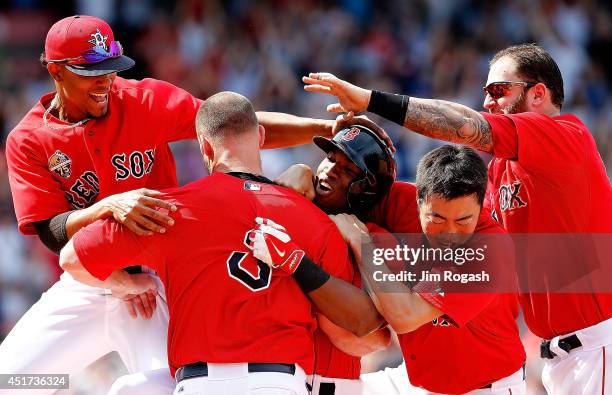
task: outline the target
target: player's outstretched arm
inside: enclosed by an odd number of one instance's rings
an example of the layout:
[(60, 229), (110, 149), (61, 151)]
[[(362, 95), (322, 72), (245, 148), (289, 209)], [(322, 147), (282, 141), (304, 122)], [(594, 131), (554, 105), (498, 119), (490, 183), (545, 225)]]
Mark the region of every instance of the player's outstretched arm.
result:
[[(371, 242), (370, 236), (367, 227), (354, 216), (345, 214), (338, 214), (331, 217), (338, 227), (342, 235), (349, 245), (361, 272), (365, 287), (372, 295), (372, 299), (376, 300), (376, 307), (392, 328), (398, 333), (405, 333), (413, 331), (443, 314), (442, 312), (413, 292), (406, 285), (396, 284), (391, 292), (387, 292), (372, 281), (374, 271), (381, 271), (384, 275), (392, 273), (385, 265), (376, 266), (364, 264), (361, 253), (363, 242)], [(398, 287), (402, 287), (401, 291)]]
[(143, 188), (139, 189), (109, 196), (87, 208), (59, 214), (47, 220), (33, 223), (42, 242), (52, 251), (58, 254), (72, 236), (79, 230), (97, 220), (112, 217), (138, 235), (151, 235), (155, 232), (164, 234), (167, 226), (171, 226), (175, 223), (170, 216), (157, 209), (162, 208), (171, 212), (176, 211), (176, 206), (159, 198), (161, 192)]
[(249, 246), (253, 251), (254, 257), (277, 269), (282, 270), (291, 275), (318, 310), (335, 324), (358, 336), (364, 336), (381, 327), (384, 322), (367, 293), (347, 282), (332, 276), (326, 272), (318, 265), (306, 256), (304, 252), (291, 239), (285, 228), (268, 219), (256, 218), (257, 226), (249, 233)]
[(268, 149), (289, 147), (312, 143), (312, 137), (319, 135), (326, 136), (332, 136), (334, 121), (319, 119), (301, 117), (284, 113), (272, 112), (263, 112), (257, 112), (258, 121), (266, 129), (266, 139), (263, 148)]
[(264, 149), (282, 148), (312, 143), (313, 136), (326, 136), (330, 137), (348, 126), (356, 124), (366, 126), (376, 133), (395, 153), (395, 148), (387, 133), (379, 126), (364, 116), (356, 116), (358, 117), (340, 115), (334, 120), (328, 120), (300, 117), (284, 113), (268, 112), (257, 112), (258, 121), (263, 125), (266, 131), (266, 137), (264, 145)]
[(99, 219), (112, 217), (136, 234), (142, 236), (151, 235), (155, 232), (164, 234), (167, 226), (171, 226), (175, 223), (172, 218), (156, 209), (162, 208), (171, 212), (176, 211), (176, 206), (159, 198), (162, 192), (144, 188), (108, 196), (87, 209), (79, 210), (71, 213), (66, 222), (66, 233), (69, 238), (81, 228)]
[(490, 124), (484, 118), (480, 113), (460, 104), (442, 100), (424, 99), (369, 90), (356, 86), (329, 73), (310, 73), (308, 77), (303, 77), (304, 89), (308, 91), (330, 94), (338, 98), (338, 103), (330, 104), (326, 109), (331, 112), (347, 112), (358, 113), (366, 110), (377, 114), (404, 127), (422, 135), (437, 139), (466, 145), (482, 151), (492, 153), (493, 142)]

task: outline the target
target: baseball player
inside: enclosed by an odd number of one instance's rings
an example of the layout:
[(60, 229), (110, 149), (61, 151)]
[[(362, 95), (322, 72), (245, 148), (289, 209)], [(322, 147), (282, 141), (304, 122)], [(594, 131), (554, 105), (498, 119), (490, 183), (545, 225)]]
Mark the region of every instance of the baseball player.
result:
[[(494, 155), (489, 167), (489, 185), (485, 208), (511, 233), (612, 233), (612, 189), (594, 140), (587, 127), (574, 115), (560, 113), (564, 98), (562, 74), (553, 58), (542, 48), (534, 44), (511, 46), (501, 51), (492, 58), (486, 86), (484, 106), (490, 113), (479, 113), (457, 103), (404, 96), (363, 89), (326, 73), (316, 73), (304, 78), (307, 90), (334, 94), (340, 102), (329, 106), (328, 110), (358, 112), (368, 110), (426, 136), (468, 145)], [(593, 285), (591, 292), (585, 285), (582, 291), (559, 293), (553, 285), (557, 278), (575, 275), (572, 271), (586, 264), (579, 257), (559, 274), (559, 269), (539, 272), (534, 280), (545, 289), (522, 289), (520, 300), (526, 323), (532, 332), (543, 338), (541, 356), (546, 360), (541, 379), (550, 394), (602, 393), (612, 392), (612, 380), (604, 367), (612, 362), (609, 346), (612, 342), (612, 294)], [(525, 268), (534, 268), (548, 259), (532, 245), (525, 252)], [(560, 242), (547, 252), (563, 257), (576, 255), (571, 244)], [(611, 256), (606, 256), (598, 263), (609, 268)], [(586, 282), (597, 282), (594, 278), (585, 278)]]
[[(87, 16), (73, 16), (59, 21), (48, 31), (42, 61), (55, 83), (56, 91), (43, 96), (9, 135), (6, 148), (10, 184), (20, 231), (27, 235), (37, 234), (50, 249), (57, 252), (78, 229), (100, 218), (113, 217), (138, 235), (166, 232), (174, 224), (170, 214), (175, 208), (157, 197), (156, 189), (177, 186), (174, 161), (167, 143), (175, 140), (195, 138), (194, 118), (202, 101), (166, 82), (150, 79), (139, 81), (122, 79), (115, 74), (132, 66), (135, 62), (126, 56), (108, 24), (98, 18)], [(130, 372), (166, 367), (165, 342), (168, 318), (162, 288), (137, 295), (121, 295), (126, 301), (113, 296), (108, 289), (84, 286), (65, 274), (19, 321), (0, 346), (0, 373), (76, 373), (98, 358), (112, 351), (117, 351)], [(298, 118), (286, 114), (259, 113), (260, 121), (268, 127), (268, 148), (307, 142), (317, 132), (331, 134), (332, 122)], [(136, 310), (148, 320), (133, 320)], [(155, 208), (166, 208), (170, 213), (160, 211)]]
[[(350, 125), (339, 132), (333, 140), (327, 140), (322, 137), (316, 137), (315, 142), (328, 153), (328, 157), (321, 163), (321, 167), (325, 168), (328, 175), (326, 185), (334, 184), (336, 191), (332, 195), (319, 191), (315, 194), (312, 184), (311, 171), (307, 176), (311, 186), (305, 194), (311, 199), (316, 196), (314, 203), (327, 214), (342, 212), (362, 213), (367, 211), (385, 196), (392, 184), (395, 177), (395, 162), (386, 143), (372, 131), (377, 126), (365, 118), (360, 121), (373, 129), (361, 125)], [(361, 368), (360, 357), (388, 346), (390, 339), (390, 331), (384, 328), (364, 336), (358, 336), (332, 323), (323, 315), (318, 315), (319, 325), (314, 335), (315, 357), (314, 374), (308, 376), (307, 382), (313, 394), (326, 394), (333, 389), (335, 394), (347, 394), (356, 395), (361, 393), (362, 384), (359, 378)], [(111, 390), (112, 395), (146, 393), (146, 388), (170, 388), (173, 384), (163, 371), (150, 371), (124, 376), (118, 379)], [(361, 287), (360, 274), (356, 270), (351, 281), (357, 287)], [(350, 343), (349, 353), (342, 352), (342, 346)], [(351, 153), (351, 160), (339, 148)], [(301, 174), (300, 168), (305, 165), (298, 165), (297, 171)], [(298, 183), (292, 182), (292, 187)]]
[[(263, 144), (265, 136), (248, 99), (229, 91), (211, 96), (202, 106), (196, 120), (199, 141), (206, 165), (212, 176), (164, 193), (164, 199), (177, 207), (174, 226), (164, 235), (138, 236), (114, 220), (98, 221), (79, 231), (61, 252), (59, 264), (81, 282), (103, 281), (105, 286), (124, 292), (141, 292), (149, 287), (131, 279), (121, 268), (144, 261), (158, 272), (165, 286), (170, 314), (168, 346), (170, 368), (177, 381), (176, 394), (306, 394), (305, 373), (312, 373), (314, 362), (312, 336), (315, 324), (309, 299), (332, 320), (357, 333), (364, 326), (374, 328), (380, 324), (377, 313), (371, 314), (357, 306), (370, 298), (362, 291), (328, 274), (349, 280), (353, 277), (347, 246), (329, 218), (303, 197), (262, 177), (259, 149)], [(293, 278), (280, 272), (273, 275), (271, 269), (253, 254), (255, 217), (267, 217), (257, 223), (279, 238), (269, 251)], [(294, 242), (283, 237), (285, 231), (291, 231), (304, 249), (296, 251)], [(306, 258), (305, 254), (320, 262), (324, 270)], [(286, 223), (286, 229), (277, 227), (272, 221)]]
[[(399, 336), (407, 366), (361, 376), (364, 385), (363, 394), (405, 394), (420, 393), (413, 385), (435, 393), (459, 394), (464, 393), (525, 393), (524, 372), (525, 353), (521, 343), (516, 322), (519, 311), (516, 294), (485, 295), (481, 293), (466, 295), (448, 293), (444, 296), (412, 293), (408, 289), (384, 295), (375, 293), (381, 304), (381, 312)], [(439, 233), (458, 233), (501, 234), (505, 232), (485, 213), (480, 213), (486, 186), (486, 169), (481, 159), (472, 150), (446, 146), (433, 151), (424, 157), (419, 166), (417, 185), (395, 182), (390, 191), (376, 206), (362, 217), (396, 233), (424, 233), (430, 237)], [(314, 188), (340, 191), (339, 183), (333, 182), (331, 189), (325, 186), (327, 178), (335, 179), (334, 174), (321, 165), (318, 170)], [(302, 167), (282, 176), (288, 185), (297, 186), (296, 180), (308, 179), (297, 173)], [(512, 264), (506, 257), (490, 258), (498, 267)], [(342, 230), (352, 223), (342, 216), (335, 219)], [(407, 369), (411, 385), (401, 372), (402, 368)], [(360, 247), (354, 239), (352, 246), (356, 254)], [(432, 206), (438, 214), (432, 219)], [(383, 231), (369, 223), (368, 228)], [(452, 380), (440, 380), (440, 377), (452, 377)], [(417, 192), (420, 203), (417, 211)]]
[[(368, 128), (357, 124), (336, 134), (333, 140), (318, 136), (314, 138), (314, 143), (328, 155), (319, 166), (316, 189), (313, 202), (328, 214), (346, 213), (365, 214), (375, 206), (389, 191), (395, 179), (396, 165), (392, 154), (387, 145)], [(315, 352), (316, 356), (315, 373), (309, 380), (313, 394), (325, 395), (330, 394), (361, 394), (363, 383), (359, 379), (361, 368), (360, 357), (387, 346), (390, 339), (387, 329), (378, 331), (364, 338), (360, 338), (344, 331), (331, 329), (315, 331)], [(357, 286), (361, 287), (361, 277), (357, 274), (353, 283)], [(350, 347), (346, 353), (343, 349), (348, 343)], [(320, 326), (325, 329), (324, 322)]]

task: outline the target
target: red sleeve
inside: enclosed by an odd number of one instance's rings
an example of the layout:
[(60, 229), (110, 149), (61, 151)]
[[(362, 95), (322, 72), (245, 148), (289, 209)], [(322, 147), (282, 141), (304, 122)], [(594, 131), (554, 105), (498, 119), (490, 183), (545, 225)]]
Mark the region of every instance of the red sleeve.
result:
[(145, 79), (143, 82), (153, 87), (156, 95), (160, 95), (155, 100), (155, 105), (152, 111), (160, 115), (162, 122), (165, 127), (164, 142), (170, 142), (189, 139), (196, 139), (195, 120), (196, 115), (203, 101), (184, 90), (166, 82), (152, 79)]
[(321, 253), (318, 258), (314, 260), (328, 273), (333, 276), (341, 279), (350, 283), (353, 283), (354, 272), (352, 262), (349, 253), (348, 246), (342, 237), (335, 225), (332, 223), (327, 231), (321, 239), (322, 245)]
[(6, 145), (6, 154), (10, 184), (19, 230), (26, 235), (32, 235), (37, 233), (31, 223), (51, 218), (56, 215), (72, 209), (66, 198), (60, 184), (53, 178), (52, 173), (48, 169), (47, 161), (36, 141), (22, 131), (14, 130), (8, 137)]
[(471, 247), (486, 246), (485, 260), (481, 263), (476, 264), (472, 262), (458, 268), (457, 273), (477, 273), (483, 270), (489, 274), (490, 281), (480, 284), (463, 286), (456, 283), (449, 284), (442, 282), (436, 292), (431, 292), (431, 288), (421, 290), (418, 283), (413, 289), (425, 300), (444, 313), (448, 321), (461, 328), (468, 323), (484, 310), (489, 304), (501, 294), (513, 294), (517, 292), (516, 285), (516, 276), (514, 246), (510, 237), (504, 232), (500, 232), (492, 219), (490, 223), (489, 229), (485, 231), (490, 233), (477, 233), (472, 237), (479, 239), (472, 242)]
[(368, 216), (368, 222), (372, 222), (394, 233), (421, 233), (421, 228), (417, 208), (417, 200), (416, 187), (414, 184), (405, 182), (394, 182), (391, 189), (385, 198), (378, 204), (374, 208)]
[(97, 221), (78, 231), (72, 238), (75, 251), (81, 263), (90, 274), (103, 281), (115, 270), (139, 264), (145, 265), (159, 272), (163, 261), (163, 256), (157, 247), (159, 240), (159, 235), (139, 237), (124, 226), (111, 219)]
[(419, 293), (420, 296), (429, 303), (444, 313), (446, 320), (458, 327), (463, 327), (483, 310), (495, 299), (496, 295), (492, 294), (448, 294), (443, 296), (438, 293)]
[[(584, 133), (588, 133), (585, 128), (580, 127), (577, 123), (557, 120), (545, 115), (531, 112), (507, 115), (482, 113), (492, 127), (494, 157), (509, 159), (516, 159), (524, 168), (534, 171), (544, 171), (548, 173), (561, 168), (565, 173), (572, 165), (584, 162), (585, 154), (585, 146)], [(578, 172), (581, 167), (576, 167)]]

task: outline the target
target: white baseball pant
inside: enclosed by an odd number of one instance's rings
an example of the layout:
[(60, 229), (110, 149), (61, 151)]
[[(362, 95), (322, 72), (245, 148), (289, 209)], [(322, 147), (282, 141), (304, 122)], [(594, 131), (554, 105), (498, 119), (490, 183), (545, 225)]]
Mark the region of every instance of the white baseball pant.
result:
[(248, 373), (248, 363), (228, 364), (214, 364), (208, 363), (208, 376), (190, 378), (177, 383), (174, 395), (207, 395), (211, 394), (220, 395), (308, 395), (306, 388), (306, 377), (304, 372), (297, 364), (295, 374), (270, 372), (260, 373)]
[(176, 385), (176, 381), (171, 375), (168, 367), (165, 368), (131, 374), (120, 377), (115, 381), (107, 395), (172, 395)]
[[(587, 328), (555, 338), (551, 339), (551, 349), (557, 356), (552, 359), (546, 359), (542, 374), (542, 381), (549, 395), (597, 395), (612, 394), (612, 375), (610, 371), (612, 367), (612, 318)], [(568, 353), (553, 344), (558, 343), (559, 339), (573, 335), (577, 336), (582, 345)]]
[[(124, 302), (114, 297), (106, 290), (87, 286), (74, 280), (68, 273), (64, 273), (58, 282), (42, 295), (39, 301), (33, 305), (19, 321), (0, 346), (0, 373), (9, 374), (64, 374), (75, 375), (97, 359), (113, 351), (117, 351), (130, 373), (167, 367), (166, 345), (167, 341), (168, 311), (163, 292), (163, 287), (158, 280), (160, 291), (157, 297), (157, 307), (152, 318), (148, 320), (130, 317)], [(51, 394), (55, 390), (36, 390), (36, 394)], [(17, 392), (0, 390), (1, 395)]]
[[(361, 377), (364, 384), (364, 395), (442, 395), (412, 385), (409, 381), (404, 362), (396, 368), (387, 368), (383, 371), (362, 375)], [(492, 383), (491, 388), (478, 389), (466, 393), (466, 395), (487, 395), (491, 394), (500, 395), (526, 395), (526, 386), (523, 367), (516, 372), (509, 376)]]
[(363, 383), (363, 395), (420, 395), (427, 392), (420, 388), (412, 386), (409, 381), (404, 361), (398, 367), (392, 368), (386, 368), (380, 371), (360, 375)]
[(307, 376), (306, 382), (312, 387), (311, 395), (325, 395), (321, 389), (321, 384), (333, 384), (335, 389), (332, 395), (363, 395), (363, 382), (359, 379), (350, 379), (332, 378), (321, 376), (316, 374)]

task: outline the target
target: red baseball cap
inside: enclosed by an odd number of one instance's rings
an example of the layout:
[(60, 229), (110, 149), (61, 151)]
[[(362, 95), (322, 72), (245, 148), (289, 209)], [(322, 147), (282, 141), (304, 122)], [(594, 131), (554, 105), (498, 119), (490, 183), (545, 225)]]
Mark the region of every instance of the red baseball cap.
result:
[(134, 60), (124, 55), (121, 45), (115, 40), (111, 27), (104, 21), (93, 16), (77, 15), (62, 19), (54, 24), (47, 33), (45, 44), (45, 61), (50, 62), (65, 62), (67, 69), (77, 74), (85, 76), (97, 76), (121, 71), (131, 68), (135, 64)]

